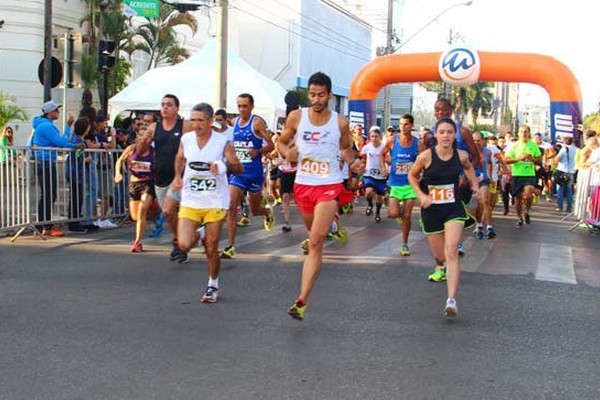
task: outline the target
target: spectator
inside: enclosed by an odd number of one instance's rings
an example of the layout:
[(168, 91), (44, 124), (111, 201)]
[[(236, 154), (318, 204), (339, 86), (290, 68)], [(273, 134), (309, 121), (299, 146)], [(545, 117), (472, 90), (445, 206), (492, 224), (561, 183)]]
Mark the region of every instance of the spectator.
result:
[(575, 156), (577, 149), (573, 144), (573, 137), (566, 137), (563, 139), (564, 145), (555, 157), (556, 169), (554, 173), (554, 177), (557, 185), (558, 185), (558, 194), (556, 211), (562, 212), (564, 199), (565, 195), (567, 201), (566, 212), (568, 213), (572, 212), (573, 192), (573, 177), (575, 170)]
[[(63, 236), (65, 233), (55, 228), (50, 222), (52, 219), (52, 209), (57, 197), (57, 171), (56, 164), (57, 150), (35, 149), (37, 181), (40, 187), (40, 192), (38, 206), (38, 221), (46, 222), (42, 227), (42, 235), (47, 235), (55, 237)], [(48, 101), (42, 105), (42, 115), (34, 118), (33, 123), (34, 131), (32, 141), (32, 146), (43, 147), (74, 148), (84, 148), (82, 144), (75, 145), (62, 136), (53, 122), (58, 119), (60, 112), (60, 106), (52, 101)]]
[[(13, 128), (9, 126), (5, 126), (0, 135), (0, 146), (10, 147), (9, 146), (14, 146)], [(0, 152), (0, 164), (4, 164), (4, 163), (9, 161), (15, 157), (16, 150), (3, 149)]]
[[(84, 162), (91, 163), (91, 156), (84, 153), (83, 150), (77, 150), (69, 155), (66, 173), (66, 177), (70, 184), (69, 219), (76, 220), (70, 222), (68, 228), (70, 232), (84, 234), (89, 232), (84, 228), (79, 220), (82, 216), (81, 208), (83, 200)], [(73, 134), (69, 141), (75, 145), (82, 144), (85, 146), (84, 136), (88, 134), (91, 128), (90, 121), (85, 117), (80, 117), (74, 124)]]

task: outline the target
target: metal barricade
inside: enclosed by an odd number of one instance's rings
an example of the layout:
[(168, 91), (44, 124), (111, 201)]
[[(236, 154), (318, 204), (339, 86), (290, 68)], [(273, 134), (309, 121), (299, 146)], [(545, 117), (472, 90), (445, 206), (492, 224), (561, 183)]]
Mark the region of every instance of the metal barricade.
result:
[(580, 169), (578, 173), (578, 179), (577, 188), (574, 200), (574, 215), (579, 221), (569, 229), (571, 231), (578, 227), (585, 227), (595, 234), (600, 233), (600, 166), (596, 165), (591, 167)]
[(81, 225), (96, 224), (102, 227), (117, 226), (109, 220), (121, 219), (127, 215), (128, 196), (126, 181), (119, 184), (113, 184), (115, 162), (123, 150), (78, 150), (61, 148), (0, 146), (0, 189), (0, 233), (13, 235), (12, 242), (29, 229), (44, 239), (43, 230), (50, 231), (55, 225), (66, 224), (70, 228)]

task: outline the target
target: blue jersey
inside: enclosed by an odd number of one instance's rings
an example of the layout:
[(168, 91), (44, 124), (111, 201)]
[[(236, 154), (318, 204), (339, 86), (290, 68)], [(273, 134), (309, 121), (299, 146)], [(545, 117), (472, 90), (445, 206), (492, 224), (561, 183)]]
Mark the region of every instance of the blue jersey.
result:
[(254, 149), (259, 150), (263, 147), (263, 138), (255, 136), (253, 129), (253, 124), (255, 120), (255, 116), (253, 114), (246, 125), (240, 125), (240, 118), (238, 117), (235, 123), (233, 136), (234, 138), (234, 148), (237, 156), (244, 168), (244, 172), (242, 176), (256, 177), (257, 176), (263, 176), (263, 168), (260, 154), (255, 157), (250, 156), (249, 151)]
[(475, 169), (475, 174), (478, 178), (482, 176), (485, 181), (485, 179), (489, 179), (487, 166), (488, 166), (489, 161), (489, 157), (487, 148), (483, 148), (483, 164), (481, 169)]
[(388, 186), (404, 186), (409, 185), (408, 178), (408, 173), (417, 157), (419, 152), (418, 147), (418, 140), (413, 138), (411, 147), (403, 147), (400, 143), (400, 135), (396, 135), (391, 153), (390, 172), (388, 180)]

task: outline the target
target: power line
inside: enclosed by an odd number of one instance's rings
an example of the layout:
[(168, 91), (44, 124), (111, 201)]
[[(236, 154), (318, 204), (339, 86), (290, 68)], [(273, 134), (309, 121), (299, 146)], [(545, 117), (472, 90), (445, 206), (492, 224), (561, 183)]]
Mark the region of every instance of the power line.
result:
[[(279, 4), (293, 11), (303, 17), (309, 20), (315, 21), (316, 27), (320, 29), (322, 33), (330, 35), (333, 34), (334, 37), (330, 36), (329, 37), (339, 44), (343, 46), (353, 45), (363, 49), (370, 52), (370, 48), (358, 42), (351, 39), (347, 38), (337, 31), (323, 27), (321, 23), (317, 22), (307, 16), (292, 9), (291, 7), (287, 6), (283, 2)], [(282, 17), (276, 14), (272, 11), (266, 9), (259, 6), (255, 3), (251, 1), (244, 2), (250, 4), (257, 8), (285, 21)], [(318, 35), (319, 33), (310, 28), (306, 30), (310, 32)]]
[(302, 34), (288, 28), (280, 25), (256, 15), (246, 10), (241, 9), (237, 6), (231, 5), (230, 7), (246, 13), (248, 15), (274, 26), (293, 34), (306, 39), (313, 42), (334, 50), (340, 53), (348, 55), (357, 59), (361, 61), (366, 62), (370, 61), (370, 59), (361, 57), (353, 53), (347, 52), (336, 47), (330, 45), (326, 43), (315, 40)]

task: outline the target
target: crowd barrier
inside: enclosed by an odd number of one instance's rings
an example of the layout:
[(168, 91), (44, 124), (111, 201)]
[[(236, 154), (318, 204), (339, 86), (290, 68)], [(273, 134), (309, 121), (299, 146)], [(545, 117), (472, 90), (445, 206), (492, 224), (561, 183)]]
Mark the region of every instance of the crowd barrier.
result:
[(128, 200), (127, 179), (118, 184), (113, 182), (115, 163), (122, 150), (71, 149), (43, 147), (0, 146), (0, 234), (13, 235), (12, 242), (29, 230), (43, 238), (42, 231), (56, 225), (63, 225), (67, 229), (76, 225), (86, 225), (118, 219), (126, 216)]
[(577, 189), (575, 194), (574, 203), (574, 215), (579, 221), (571, 227), (570, 231), (578, 227), (584, 227), (588, 229), (593, 233), (600, 233), (600, 167), (597, 165), (592, 167), (580, 169), (578, 173)]

